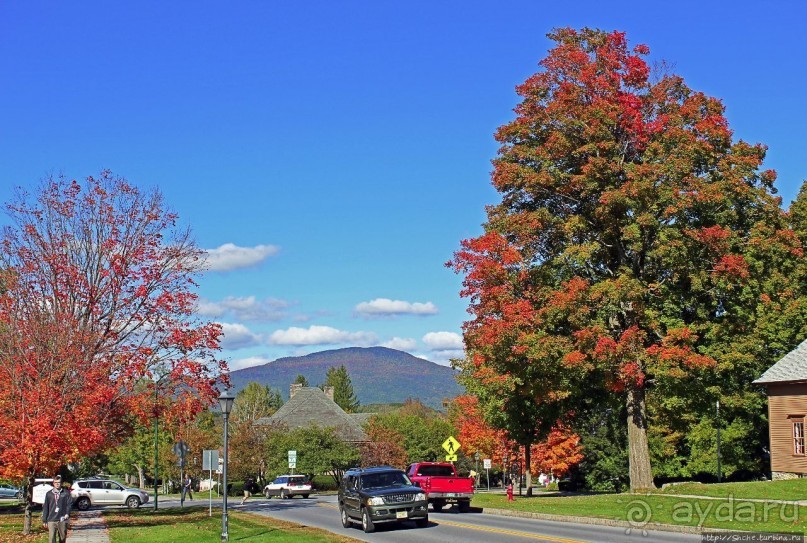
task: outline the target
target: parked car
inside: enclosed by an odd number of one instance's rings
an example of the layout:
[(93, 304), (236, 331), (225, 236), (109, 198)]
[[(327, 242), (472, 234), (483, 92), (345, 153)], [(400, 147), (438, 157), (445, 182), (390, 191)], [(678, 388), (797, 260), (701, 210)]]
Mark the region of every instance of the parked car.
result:
[(7, 499), (9, 498), (21, 500), (23, 497), (23, 493), (21, 489), (10, 484), (0, 483), (0, 499)]
[(117, 482), (106, 479), (79, 479), (74, 482), (71, 488), (71, 494), (76, 508), (83, 511), (94, 505), (124, 505), (130, 508), (136, 508), (149, 501), (149, 495), (143, 490), (125, 487)]
[(366, 533), (375, 531), (375, 525), (379, 523), (413, 520), (418, 527), (426, 527), (428, 523), (428, 504), (426, 496), (422, 489), (414, 485), (407, 475), (401, 470), (390, 467), (376, 467), (363, 469), (351, 469), (346, 472), (339, 486), (338, 499), (342, 525), (347, 528), (354, 522), (359, 522)]
[(281, 475), (264, 487), (263, 492), (266, 497), (279, 496), (284, 499), (290, 498), (296, 495), (299, 495), (307, 499), (313, 490), (312, 486), (305, 475)]

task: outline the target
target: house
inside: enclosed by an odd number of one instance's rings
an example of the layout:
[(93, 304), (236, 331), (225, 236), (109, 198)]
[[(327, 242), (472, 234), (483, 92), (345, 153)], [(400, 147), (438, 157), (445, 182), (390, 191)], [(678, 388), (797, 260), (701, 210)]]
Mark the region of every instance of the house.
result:
[(373, 415), (369, 413), (349, 414), (333, 401), (334, 387), (326, 387), (322, 390), (316, 387), (304, 387), (300, 384), (291, 384), (290, 389), (290, 398), (279, 410), (269, 417), (258, 419), (255, 423), (271, 425), (282, 425), (290, 429), (305, 427), (316, 425), (323, 427), (335, 428), (338, 436), (345, 441), (354, 443), (367, 442), (368, 438), (361, 426)]
[(807, 340), (806, 340), (771, 367), (758, 379), (753, 383), (766, 385), (769, 402), (768, 410), (769, 420), (771, 469), (773, 479), (787, 479), (807, 476), (807, 456), (805, 446), (805, 417), (807, 413)]

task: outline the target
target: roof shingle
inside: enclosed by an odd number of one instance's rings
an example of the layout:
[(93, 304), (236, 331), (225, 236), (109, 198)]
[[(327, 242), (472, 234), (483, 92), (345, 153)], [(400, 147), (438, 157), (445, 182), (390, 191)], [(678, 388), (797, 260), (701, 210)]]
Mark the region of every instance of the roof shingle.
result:
[(777, 362), (771, 367), (759, 378), (752, 383), (756, 384), (764, 384), (799, 381), (807, 381), (807, 339)]
[(367, 441), (368, 439), (361, 427), (361, 420), (348, 414), (332, 400), (320, 389), (316, 387), (302, 387), (276, 412), (268, 418), (258, 419), (257, 423), (283, 425), (290, 429), (306, 427), (313, 425), (335, 428), (338, 436), (344, 441), (355, 442)]

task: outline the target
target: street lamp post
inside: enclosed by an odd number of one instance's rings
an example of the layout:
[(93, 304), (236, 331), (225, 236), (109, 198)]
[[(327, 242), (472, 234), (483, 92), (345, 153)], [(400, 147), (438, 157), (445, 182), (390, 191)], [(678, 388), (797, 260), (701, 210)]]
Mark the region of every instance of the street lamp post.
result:
[(159, 430), (158, 382), (158, 380), (155, 384), (155, 418), (154, 422), (155, 442), (154, 447), (155, 451), (154, 462), (154, 511), (157, 512), (158, 508), (158, 452)]
[(228, 494), (227, 481), (228, 455), (228, 421), (229, 415), (232, 409), (235, 397), (229, 392), (223, 392), (219, 397), (220, 406), (224, 419), (224, 440), (223, 467), (222, 471), (224, 492), (223, 496), (222, 519), (222, 528), (221, 541), (229, 541), (227, 503)]

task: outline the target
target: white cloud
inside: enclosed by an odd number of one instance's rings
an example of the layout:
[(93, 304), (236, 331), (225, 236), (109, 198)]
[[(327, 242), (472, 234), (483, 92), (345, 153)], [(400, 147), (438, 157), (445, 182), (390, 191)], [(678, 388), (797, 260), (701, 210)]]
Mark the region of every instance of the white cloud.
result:
[(249, 357), (231, 360), (228, 360), (228, 365), (229, 371), (233, 371), (249, 367), (264, 365), (274, 360), (260, 356), (252, 356), (254, 357)]
[(272, 245), (258, 245), (254, 247), (240, 247), (230, 243), (226, 243), (215, 249), (206, 249), (207, 256), (203, 265), (203, 269), (207, 271), (226, 271), (253, 266), (278, 253), (279, 247)]
[(451, 366), (451, 359), (462, 359), (465, 355), (464, 351), (458, 350), (447, 350), (445, 351), (431, 351), (423, 353), (409, 353), (416, 356), (444, 366)]
[(289, 303), (283, 300), (270, 298), (263, 300), (258, 300), (253, 296), (247, 297), (228, 297), (218, 302), (214, 302), (206, 299), (200, 299), (197, 305), (197, 313), (203, 316), (211, 318), (219, 318), (225, 315), (230, 315), (235, 319), (241, 321), (274, 321), (282, 319), (286, 316), (283, 310), (289, 307)]
[(405, 338), (393, 337), (392, 339), (385, 342), (381, 344), (381, 346), (402, 351), (411, 351), (417, 348), (417, 340), (409, 338)]
[(438, 332), (431, 332), (424, 335), (422, 341), (433, 351), (462, 351), (464, 347), (462, 338), (459, 334), (451, 332), (442, 331)]
[(237, 323), (218, 323), (221, 325), (223, 334), (221, 343), (222, 349), (233, 350), (254, 346), (261, 344), (263, 340), (261, 336), (254, 333), (245, 326)]
[(308, 345), (341, 344), (367, 345), (372, 344), (378, 339), (374, 333), (361, 331), (357, 332), (342, 331), (328, 326), (321, 326), (313, 325), (307, 328), (291, 327), (285, 330), (277, 330), (270, 335), (268, 342), (274, 345)]
[(413, 303), (399, 300), (393, 300), (386, 298), (378, 298), (371, 301), (359, 303), (354, 309), (357, 314), (366, 317), (376, 316), (377, 317), (401, 315), (433, 315), (438, 313), (438, 307), (431, 302), (422, 303), (418, 302)]

